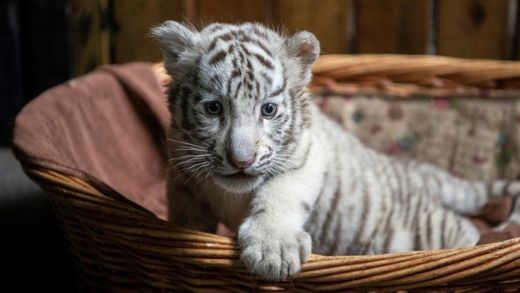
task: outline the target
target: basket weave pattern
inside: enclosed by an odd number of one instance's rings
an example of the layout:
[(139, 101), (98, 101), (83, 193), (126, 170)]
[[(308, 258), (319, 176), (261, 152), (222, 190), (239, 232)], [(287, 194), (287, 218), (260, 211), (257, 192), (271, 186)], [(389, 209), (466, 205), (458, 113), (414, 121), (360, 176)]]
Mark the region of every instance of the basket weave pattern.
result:
[(362, 93), (371, 94), (385, 94), (400, 97), (445, 96), (474, 96), (504, 98), (511, 97), (516, 98), (520, 96), (520, 67), (517, 61), (470, 60), (448, 57), (384, 55), (325, 55), (316, 63), (313, 69), (315, 76), (314, 84), (319, 87), (325, 85), (339, 92), (354, 94)]
[[(95, 288), (131, 292), (193, 290), (227, 290), (231, 291), (287, 289), (296, 291), (319, 290), (380, 290), (391, 291), (415, 289), (442, 290), (455, 290), (459, 292), (473, 292), (484, 287), (510, 289), (520, 288), (520, 238), (463, 249), (413, 252), (370, 256), (326, 256), (314, 255), (303, 265), (301, 273), (291, 281), (270, 283), (249, 274), (239, 260), (237, 247), (231, 238), (177, 228), (157, 218), (147, 210), (114, 195), (84, 174), (71, 175), (49, 162), (25, 159), (23, 154), (18, 154), (27, 173), (47, 191), (82, 271), (84, 279)], [(315, 67), (316, 79), (314, 90), (329, 90), (401, 93), (405, 96), (443, 91), (460, 93), (479, 92), (483, 88), (494, 91), (491, 96), (501, 94), (512, 98), (520, 87), (520, 64), (488, 61), (467, 61), (449, 58), (390, 56), (328, 56), (321, 59)]]

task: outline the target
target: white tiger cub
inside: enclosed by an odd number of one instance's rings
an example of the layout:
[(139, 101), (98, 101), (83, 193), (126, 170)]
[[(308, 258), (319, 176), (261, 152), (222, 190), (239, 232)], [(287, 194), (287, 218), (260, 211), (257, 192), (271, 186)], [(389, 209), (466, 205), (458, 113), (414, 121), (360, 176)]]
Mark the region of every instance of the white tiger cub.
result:
[(176, 175), (168, 179), (170, 220), (184, 227), (214, 232), (219, 221), (238, 232), (238, 241), (241, 251), (241, 258), (250, 271), (271, 280), (283, 280), (298, 272), (302, 262), (311, 254), (311, 242), (314, 252), (322, 254), (374, 254), (413, 250), (462, 247), (476, 244), (479, 238), (477, 229), (459, 214), (470, 215), (479, 211), (490, 195), (520, 192), (520, 183), (495, 182), (489, 186), (481, 182), (470, 182), (459, 179), (436, 167), (411, 161), (400, 162), (368, 148), (321, 113), (311, 100), (305, 88), (311, 77), (311, 66), (319, 54), (319, 42), (311, 32), (299, 32), (287, 38), (259, 24), (248, 23), (237, 25), (215, 23), (198, 32), (172, 20), (152, 29), (152, 33), (159, 41), (164, 55), (166, 70), (174, 78), (169, 90), (169, 108), (173, 117), (168, 142), (168, 151), (171, 167)]

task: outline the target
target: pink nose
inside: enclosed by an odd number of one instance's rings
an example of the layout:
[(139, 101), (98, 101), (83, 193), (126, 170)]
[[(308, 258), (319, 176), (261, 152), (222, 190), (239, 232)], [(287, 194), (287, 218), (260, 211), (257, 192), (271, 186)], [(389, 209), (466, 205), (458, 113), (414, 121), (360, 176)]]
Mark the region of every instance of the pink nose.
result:
[(238, 169), (244, 169), (252, 165), (254, 162), (256, 158), (256, 153), (254, 154), (249, 158), (245, 160), (238, 160), (234, 158), (232, 154), (228, 152), (227, 155), (227, 159), (230, 164), (234, 167)]

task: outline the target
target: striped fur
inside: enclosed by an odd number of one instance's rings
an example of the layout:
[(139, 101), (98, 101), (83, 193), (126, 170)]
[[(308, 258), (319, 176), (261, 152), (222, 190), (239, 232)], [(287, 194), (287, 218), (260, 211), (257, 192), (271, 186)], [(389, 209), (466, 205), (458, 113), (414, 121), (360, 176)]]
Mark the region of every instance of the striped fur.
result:
[[(478, 232), (463, 215), (476, 214), (491, 196), (520, 192), (520, 184), (469, 182), (457, 178), (433, 166), (412, 161), (398, 161), (371, 150), (322, 114), (310, 100), (305, 88), (311, 77), (311, 66), (319, 53), (319, 43), (312, 34), (303, 31), (288, 38), (260, 25), (248, 23), (240, 25), (213, 24), (200, 31), (169, 21), (153, 29), (152, 33), (160, 42), (165, 58), (165, 68), (174, 77), (169, 94), (169, 103), (172, 119), (168, 150), (174, 176), (168, 179), (170, 220), (190, 228), (213, 231), (218, 221), (237, 231), (242, 259), (250, 271), (275, 280), (284, 279), (298, 272), (301, 264), (308, 256), (313, 244), (313, 251), (323, 254), (373, 254), (412, 250), (450, 248), (474, 245), (479, 239)], [(242, 170), (230, 163), (229, 156), (243, 160), (253, 157), (254, 163)], [(278, 111), (272, 117), (263, 114), (262, 107), (267, 103), (275, 104)], [(208, 105), (216, 102), (214, 113), (207, 111)]]

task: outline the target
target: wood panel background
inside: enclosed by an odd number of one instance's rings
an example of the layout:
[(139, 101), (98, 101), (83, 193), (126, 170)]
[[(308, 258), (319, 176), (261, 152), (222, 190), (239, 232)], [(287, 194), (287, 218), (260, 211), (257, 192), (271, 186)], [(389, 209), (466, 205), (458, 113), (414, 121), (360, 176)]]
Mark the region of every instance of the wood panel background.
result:
[(322, 53), (344, 53), (353, 54), (366, 53), (435, 54), (471, 58), (502, 59), (518, 59), (520, 55), (520, 25), (519, 0), (319, 0), (229, 0), (225, 1), (209, 0), (72, 0), (77, 3), (83, 3), (82, 10), (87, 11), (77, 15), (102, 13), (104, 7), (108, 7), (106, 19), (92, 16), (91, 26), (103, 26), (103, 21), (108, 23), (109, 31), (93, 28), (88, 34), (101, 34), (80, 38), (96, 44), (83, 43), (76, 55), (81, 69), (75, 72), (83, 72), (93, 67), (93, 63), (144, 61), (158, 61), (160, 57), (158, 47), (148, 35), (149, 28), (168, 19), (187, 22), (200, 28), (211, 22), (235, 22), (256, 21), (289, 33), (301, 30), (312, 31), (321, 41)]
[(155, 60), (160, 60), (160, 51), (158, 45), (149, 35), (150, 26), (156, 25), (167, 20), (174, 19), (180, 21), (184, 21), (185, 7), (184, 1), (180, 0), (109, 0), (111, 3), (111, 14), (114, 29), (112, 41), (112, 61), (116, 63), (120, 63), (138, 60), (150, 61)]
[(315, 34), (320, 39), (322, 53), (326, 54), (337, 53), (344, 53), (351, 50), (352, 42), (353, 1), (349, 0), (324, 0), (320, 1), (312, 0), (301, 0), (297, 1), (291, 0), (276, 0), (274, 8), (274, 18), (275, 26), (279, 26), (286, 29), (290, 33), (294, 33), (295, 31), (306, 30)]
[(445, 55), (472, 58), (509, 59), (507, 46), (512, 45), (508, 38), (508, 17), (510, 12), (509, 8), (512, 1), (508, 0), (459, 0), (455, 1), (451, 0), (440, 0), (439, 5), (438, 54)]
[(357, 16), (357, 33), (356, 52), (365, 53), (388, 53), (411, 54), (423, 54), (427, 53), (429, 29), (431, 13), (432, 1), (402, 0), (385, 1), (377, 0), (364, 0), (358, 2), (356, 14)]
[(85, 0), (71, 0), (72, 16), (70, 27), (72, 31), (72, 41), (75, 45), (73, 54), (74, 66), (73, 74), (80, 75), (90, 71), (99, 65), (111, 62), (110, 55), (110, 38), (111, 34), (106, 21), (108, 15), (108, 0), (97, 0), (93, 1)]

